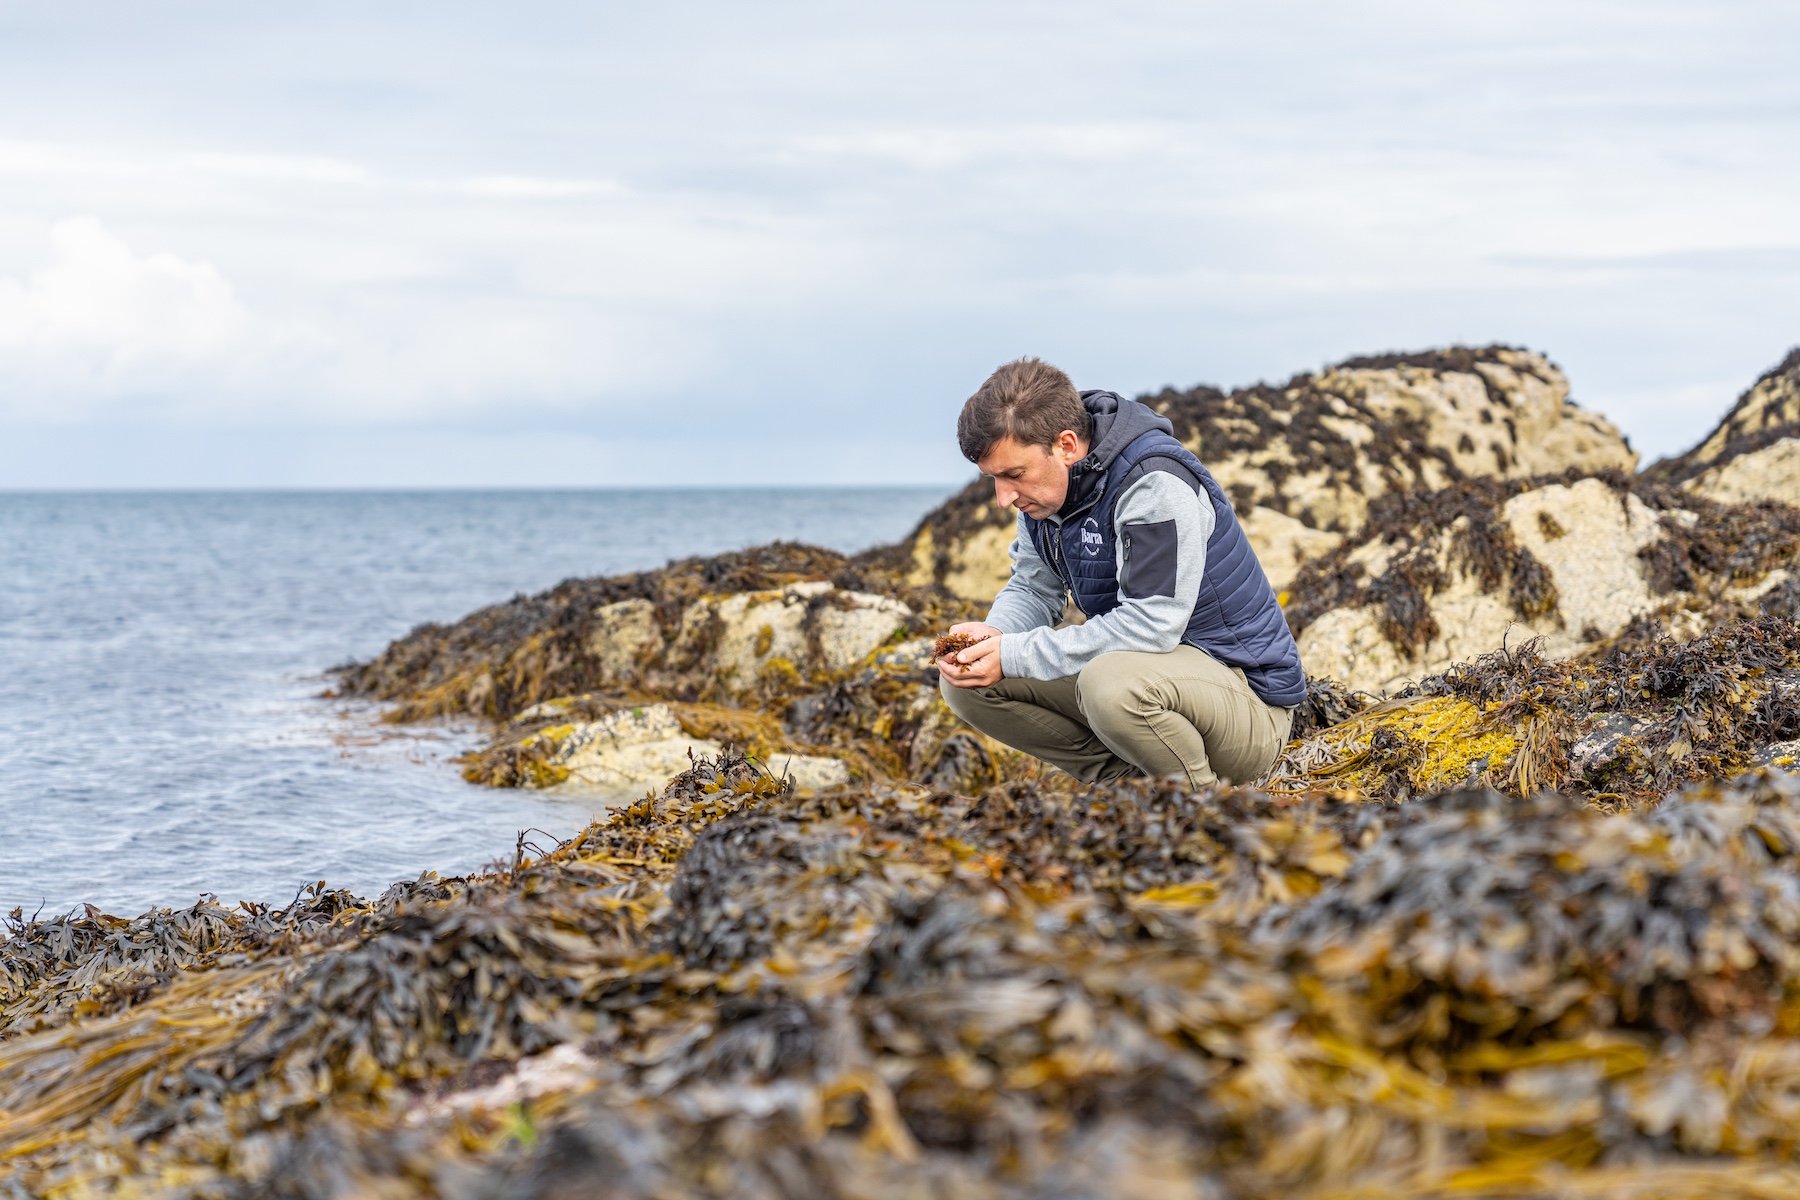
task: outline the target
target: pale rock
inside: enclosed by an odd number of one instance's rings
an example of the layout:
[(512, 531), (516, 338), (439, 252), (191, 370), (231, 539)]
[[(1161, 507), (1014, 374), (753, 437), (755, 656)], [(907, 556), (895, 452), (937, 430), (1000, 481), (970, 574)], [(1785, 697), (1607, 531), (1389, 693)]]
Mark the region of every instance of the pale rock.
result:
[(585, 645), (586, 653), (598, 663), (602, 683), (619, 683), (629, 679), (641, 658), (654, 648), (660, 648), (662, 637), (654, 605), (646, 599), (630, 599), (597, 608), (594, 612), (594, 624)]
[(815, 791), (848, 784), (850, 777), (848, 767), (843, 761), (832, 757), (774, 754), (765, 764), (772, 775), (791, 779), (796, 789), (804, 791)]
[(427, 1093), (420, 1101), (423, 1112), (434, 1115), (502, 1112), (509, 1107), (534, 1100), (545, 1095), (570, 1096), (592, 1091), (600, 1077), (601, 1063), (576, 1044), (563, 1042), (540, 1054), (519, 1059), (513, 1071), (490, 1085), (438, 1094)]
[(1759, 580), (1741, 587), (1726, 587), (1720, 594), (1722, 599), (1729, 603), (1744, 604), (1752, 604), (1779, 588), (1793, 576), (1787, 568), (1776, 568)]
[[(1452, 664), (1541, 635), (1547, 656), (1568, 658), (1582, 651), (1591, 636), (1614, 637), (1635, 617), (1664, 603), (1650, 594), (1638, 552), (1659, 538), (1657, 515), (1634, 496), (1623, 497), (1599, 479), (1533, 489), (1508, 501), (1502, 511), (1515, 539), (1546, 567), (1558, 590), (1558, 613), (1533, 623), (1520, 622), (1504, 591), (1484, 593), (1478, 578), (1456, 569), (1449, 551), (1451, 528), (1439, 541), (1439, 560), (1451, 581), (1429, 601), (1441, 633), (1419, 649), (1417, 658), (1407, 658), (1380, 633), (1374, 606), (1327, 611), (1306, 627), (1297, 639), (1307, 673), (1328, 677), (1359, 690), (1385, 695)], [(1370, 577), (1382, 574), (1392, 551), (1371, 541), (1350, 556), (1367, 562)], [(1552, 537), (1538, 514), (1547, 513), (1564, 532)]]
[(814, 617), (824, 665), (830, 670), (847, 670), (860, 664), (907, 623), (914, 614), (909, 607), (897, 600), (875, 594), (840, 591), (833, 596), (844, 603), (827, 605), (816, 610)]
[[(1661, 537), (1657, 514), (1634, 495), (1623, 496), (1599, 479), (1583, 479), (1571, 485), (1552, 485), (1515, 496), (1502, 508), (1517, 542), (1547, 567), (1557, 587), (1562, 625), (1543, 628), (1548, 655), (1569, 657), (1585, 646), (1584, 631), (1591, 629), (1610, 639), (1635, 617), (1656, 608), (1659, 601), (1651, 596), (1639, 552)], [(1555, 538), (1546, 533), (1538, 514), (1546, 514), (1566, 531)]]
[[(1650, 474), (1674, 480), (1686, 480), (1729, 464), (1733, 460), (1761, 452), (1782, 441), (1800, 437), (1800, 348), (1794, 349), (1783, 361), (1760, 377), (1740, 397), (1705, 440), (1684, 454), (1652, 466)], [(1794, 500), (1778, 495), (1770, 498)], [(1754, 478), (1745, 481), (1755, 486)], [(1762, 498), (1760, 493), (1749, 498)]]
[[(719, 675), (740, 688), (752, 685), (763, 667), (780, 658), (798, 668), (817, 666), (844, 671), (861, 663), (914, 615), (906, 605), (889, 597), (836, 589), (826, 581), (792, 583), (779, 591), (751, 592), (696, 600), (684, 613), (676, 646), (697, 654), (711, 637), (714, 641), (706, 654)], [(818, 642), (820, 662), (813, 663), (808, 636), (809, 615)]]
[(1017, 532), (1017, 515), (1012, 509), (1001, 509), (989, 501), (977, 501), (974, 507), (974, 522), (983, 522), (941, 545), (931, 526), (922, 524), (912, 537), (909, 582), (919, 586), (937, 581), (954, 594), (972, 600), (986, 600), (995, 597), (1011, 576), (1010, 548)]
[(1792, 773), (1800, 774), (1800, 739), (1771, 744), (1762, 750), (1753, 758), (1752, 766), (1764, 765)]
[(1270, 508), (1258, 505), (1242, 518), (1240, 523), (1274, 590), (1279, 594), (1287, 588), (1304, 562), (1329, 552), (1342, 542), (1344, 535), (1311, 528), (1294, 518)]
[(1774, 500), (1800, 507), (1800, 437), (1785, 437), (1759, 450), (1742, 454), (1704, 472), (1685, 486), (1713, 500), (1725, 503), (1746, 503), (1762, 500)]
[(548, 761), (569, 771), (568, 779), (555, 790), (629, 799), (660, 788), (691, 765), (690, 756), (718, 756), (724, 748), (711, 740), (687, 736), (669, 705), (657, 704), (622, 709), (596, 721), (577, 725), (560, 743)]

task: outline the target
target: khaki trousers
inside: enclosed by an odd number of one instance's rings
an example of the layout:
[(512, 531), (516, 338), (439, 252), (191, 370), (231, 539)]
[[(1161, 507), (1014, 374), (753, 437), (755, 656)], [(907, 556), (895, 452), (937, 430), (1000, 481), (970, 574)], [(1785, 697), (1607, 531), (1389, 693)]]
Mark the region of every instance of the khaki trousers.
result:
[(1294, 710), (1266, 704), (1250, 689), (1242, 670), (1228, 667), (1199, 648), (1183, 645), (1168, 653), (1114, 652), (1098, 655), (1078, 675), (1050, 681), (1006, 678), (989, 688), (963, 689), (940, 683), (945, 700), (960, 719), (997, 740), (1052, 764), (1090, 783), (1135, 775), (1182, 776), (1191, 788), (1203, 787), (1219, 781), (1242, 783), (1255, 779), (1271, 765), (1286, 742)]

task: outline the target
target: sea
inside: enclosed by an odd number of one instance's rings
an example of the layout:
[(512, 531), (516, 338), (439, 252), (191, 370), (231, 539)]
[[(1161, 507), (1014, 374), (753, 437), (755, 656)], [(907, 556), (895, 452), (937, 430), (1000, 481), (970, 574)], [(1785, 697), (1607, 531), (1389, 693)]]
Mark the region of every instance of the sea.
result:
[(383, 726), (378, 705), (324, 698), (331, 666), (371, 656), (422, 621), (452, 622), (476, 608), (574, 578), (652, 568), (674, 559), (791, 538), (848, 552), (898, 539), (949, 492), (944, 488), (370, 492), (0, 493), (0, 911), (50, 915), (89, 905), (120, 916), (191, 904), (202, 895), (284, 904), (315, 881), (369, 895), (420, 872), (463, 873), (511, 856), (521, 836), (541, 847), (574, 834), (595, 815), (593, 801), (465, 784), (451, 759), (483, 740), (473, 721)]

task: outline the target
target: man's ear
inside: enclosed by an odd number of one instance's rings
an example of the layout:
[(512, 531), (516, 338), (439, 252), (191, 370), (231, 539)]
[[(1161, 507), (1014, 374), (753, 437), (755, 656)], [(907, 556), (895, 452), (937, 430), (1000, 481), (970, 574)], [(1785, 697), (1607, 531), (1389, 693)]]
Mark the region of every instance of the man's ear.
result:
[(1056, 445), (1059, 461), (1066, 466), (1072, 466), (1085, 456), (1080, 438), (1071, 430), (1064, 430), (1058, 436)]

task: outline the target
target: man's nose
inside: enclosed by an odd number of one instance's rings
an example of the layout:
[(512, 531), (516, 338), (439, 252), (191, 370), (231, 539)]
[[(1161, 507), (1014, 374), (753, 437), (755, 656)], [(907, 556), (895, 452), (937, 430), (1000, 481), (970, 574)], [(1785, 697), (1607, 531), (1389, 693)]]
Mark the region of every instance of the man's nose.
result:
[(1011, 507), (1018, 496), (1017, 488), (1010, 486), (1002, 480), (996, 479), (995, 484), (996, 504), (1002, 508)]

